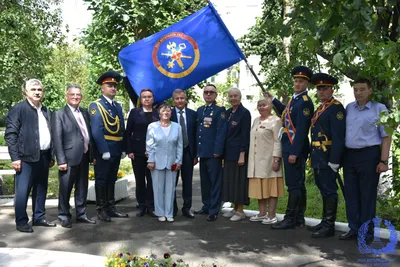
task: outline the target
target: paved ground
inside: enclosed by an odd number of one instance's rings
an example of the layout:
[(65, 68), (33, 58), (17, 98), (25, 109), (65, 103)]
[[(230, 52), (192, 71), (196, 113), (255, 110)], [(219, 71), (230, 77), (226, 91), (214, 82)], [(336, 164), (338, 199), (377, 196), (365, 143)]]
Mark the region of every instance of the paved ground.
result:
[[(310, 237), (310, 233), (305, 229), (288, 230), (284, 231), (271, 230), (268, 226), (247, 221), (233, 222), (220, 216), (216, 222), (211, 223), (206, 221), (204, 216), (198, 216), (193, 220), (187, 219), (179, 213), (174, 223), (159, 223), (156, 218), (146, 216), (141, 218), (135, 217), (134, 183), (130, 183), (130, 194), (129, 198), (119, 202), (118, 206), (121, 210), (129, 213), (130, 219), (115, 219), (110, 223), (100, 222), (95, 225), (73, 224), (73, 229), (66, 229), (59, 226), (55, 228), (47, 228), (35, 227), (33, 234), (27, 234), (16, 231), (14, 221), (14, 212), (12, 207), (0, 207), (0, 266), (101, 266), (106, 254), (124, 248), (142, 255), (153, 253), (160, 256), (166, 252), (171, 253), (175, 259), (181, 258), (195, 266), (210, 266), (214, 263), (218, 266), (247, 266), (251, 267), (276, 266), (366, 266), (365, 261), (370, 260), (370, 266), (400, 266), (400, 252), (398, 248), (393, 255), (386, 255), (376, 258), (362, 254), (358, 251), (356, 241), (339, 241), (337, 237), (341, 232), (336, 232), (336, 237), (325, 239), (314, 239)], [(200, 194), (200, 187), (197, 170), (193, 188), (194, 196), (194, 209), (201, 207)], [(56, 221), (57, 215), (57, 207), (47, 207), (47, 220)], [(95, 219), (95, 205), (91, 203), (88, 207), (88, 214)], [(384, 246), (389, 241), (382, 240)], [(15, 248), (27, 248), (35, 250), (17, 249)], [(85, 257), (82, 253), (90, 255)], [(380, 261), (379, 265), (373, 263)], [(75, 252), (80, 254), (70, 254)]]

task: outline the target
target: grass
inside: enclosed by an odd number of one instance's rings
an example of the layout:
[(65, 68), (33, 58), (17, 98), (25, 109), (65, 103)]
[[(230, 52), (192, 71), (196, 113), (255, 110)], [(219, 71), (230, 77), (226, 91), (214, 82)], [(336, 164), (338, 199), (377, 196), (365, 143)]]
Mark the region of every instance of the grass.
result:
[[(51, 167), (49, 173), (48, 186), (47, 199), (57, 199), (58, 197), (59, 184), (58, 177), (58, 170), (57, 165)], [(5, 186), (7, 190), (7, 194), (13, 194), (14, 190), (14, 177), (9, 175), (3, 176)], [(119, 170), (128, 175), (133, 173), (131, 164), (131, 160), (124, 159), (126, 160), (121, 160), (121, 162)], [(12, 169), (10, 161), (0, 161), (0, 169)], [(93, 171), (93, 166), (90, 166), (89, 171)], [(72, 192), (71, 196), (74, 193)]]

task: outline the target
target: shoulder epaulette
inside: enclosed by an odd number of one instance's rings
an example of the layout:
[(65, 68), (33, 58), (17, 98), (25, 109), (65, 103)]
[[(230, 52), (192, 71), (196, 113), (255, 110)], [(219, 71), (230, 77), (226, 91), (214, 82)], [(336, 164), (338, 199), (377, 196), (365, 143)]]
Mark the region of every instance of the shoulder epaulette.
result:
[(303, 95), (303, 99), (304, 101), (308, 101), (308, 96), (307, 95)]
[(222, 107), (222, 105), (218, 103), (214, 104), (219, 107)]
[(341, 102), (335, 99), (334, 102), (334, 104), (339, 105), (341, 105)]
[(101, 97), (100, 99), (95, 100), (95, 102), (97, 102), (101, 101)]

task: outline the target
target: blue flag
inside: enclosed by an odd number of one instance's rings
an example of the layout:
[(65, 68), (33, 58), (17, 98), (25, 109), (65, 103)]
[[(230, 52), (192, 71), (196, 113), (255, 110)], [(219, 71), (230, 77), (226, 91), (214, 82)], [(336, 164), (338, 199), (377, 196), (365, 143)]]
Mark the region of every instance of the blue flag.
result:
[(213, 6), (210, 2), (206, 7), (165, 29), (155, 34), (134, 43), (122, 49), (119, 54), (119, 60), (135, 92), (138, 96), (143, 88), (149, 88), (155, 93), (155, 103), (159, 103), (171, 97), (174, 90), (178, 88), (185, 90), (244, 59), (244, 55)]

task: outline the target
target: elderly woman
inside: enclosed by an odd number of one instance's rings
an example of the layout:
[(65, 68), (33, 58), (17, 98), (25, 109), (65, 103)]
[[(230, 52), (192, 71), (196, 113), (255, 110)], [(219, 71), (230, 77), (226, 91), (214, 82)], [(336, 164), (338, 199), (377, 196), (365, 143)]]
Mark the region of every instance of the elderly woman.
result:
[(175, 122), (171, 122), (171, 107), (166, 104), (162, 104), (158, 109), (159, 111), (160, 121), (151, 123), (147, 129), (146, 142), (146, 151), (148, 155), (147, 168), (151, 171), (153, 182), (153, 186), (155, 210), (155, 215), (158, 216), (158, 220), (162, 222), (166, 221), (170, 222), (174, 222), (173, 213), (173, 207), (175, 191), (176, 171), (180, 170), (182, 162), (183, 146), (183, 140), (181, 126)]
[(228, 91), (228, 98), (232, 107), (227, 110), (227, 114), (228, 122), (224, 154), (224, 167), (222, 195), (222, 200), (226, 202), (230, 202), (234, 203), (234, 209), (230, 212), (223, 214), (223, 217), (230, 217), (230, 221), (239, 221), (245, 218), (245, 215), (243, 211), (243, 206), (249, 204), (247, 170), (247, 161), (250, 137), (251, 117), (250, 113), (241, 103), (241, 94), (240, 90), (236, 88), (233, 88)]
[(147, 164), (147, 158), (145, 154), (146, 138), (147, 129), (149, 124), (159, 120), (159, 116), (157, 111), (153, 109), (154, 95), (150, 89), (143, 89), (140, 94), (141, 107), (139, 108), (132, 109), (129, 115), (126, 131), (127, 149), (128, 157), (131, 159), (136, 181), (136, 196), (139, 208), (139, 210), (136, 216), (141, 217), (148, 211), (150, 215), (153, 215), (154, 207), (154, 202), (152, 182), (152, 178), (149, 170), (146, 168)]
[[(258, 199), (259, 209), (259, 213), (250, 218), (250, 221), (260, 221), (264, 224), (273, 224), (277, 222), (276, 214), (277, 198), (284, 195), (284, 187), (282, 175), (281, 162), (282, 150), (279, 135), (281, 124), (280, 118), (271, 114), (272, 102), (270, 98), (266, 98), (258, 101), (257, 106), (260, 116), (254, 120), (250, 136), (249, 163), (248, 169), (249, 185), (249, 197)], [(268, 201), (268, 215), (266, 211), (266, 205)]]

